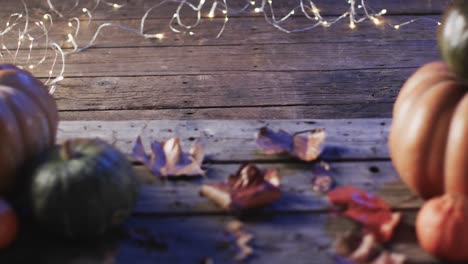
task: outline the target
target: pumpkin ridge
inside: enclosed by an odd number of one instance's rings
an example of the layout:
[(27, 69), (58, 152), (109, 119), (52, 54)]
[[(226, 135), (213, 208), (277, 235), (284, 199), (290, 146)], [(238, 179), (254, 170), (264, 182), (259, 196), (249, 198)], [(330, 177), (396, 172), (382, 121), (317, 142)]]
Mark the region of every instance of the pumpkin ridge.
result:
[[(416, 102), (417, 103), (420, 97), (426, 93), (431, 87), (438, 84), (443, 81), (452, 80), (452, 76), (443, 72), (435, 78), (433, 74), (428, 73), (426, 70), (443, 68), (441, 69), (447, 69), (447, 64), (435, 62), (424, 66), (415, 72), (405, 83), (402, 89), (403, 93), (399, 95), (394, 105), (391, 131), (402, 131), (408, 124), (408, 119), (411, 114), (411, 110)], [(389, 138), (389, 149), (391, 153), (398, 149), (399, 139), (395, 137), (401, 133), (390, 133)], [(421, 83), (417, 81), (421, 79)], [(445, 79), (441, 77), (446, 77)]]
[(20, 138), (20, 131), (16, 120), (14, 114), (3, 99), (5, 95), (2, 92), (2, 87), (0, 84), (0, 113), (2, 113), (0, 116), (0, 139), (9, 139), (2, 142), (1, 146), (0, 161), (0, 192), (3, 193), (12, 187), (16, 178), (10, 176), (15, 174), (18, 164), (24, 160), (24, 152), (23, 143)]
[(26, 159), (34, 158), (30, 156), (44, 151), (50, 140), (51, 131), (49, 131), (49, 126), (47, 121), (36, 104), (28, 98), (26, 94), (19, 90), (9, 87), (3, 86), (3, 92), (8, 94), (6, 95), (5, 100), (12, 110), (17, 120), (19, 120), (18, 125), (19, 125), (21, 137), (24, 142), (24, 153), (26, 153)]
[(10, 68), (6, 70), (0, 71), (0, 85), (12, 87), (16, 90), (19, 90), (26, 94), (40, 109), (44, 116), (47, 116), (47, 119), (50, 131), (52, 131), (51, 135), (50, 144), (54, 144), (55, 142), (56, 133), (58, 126), (58, 113), (55, 99), (49, 94), (42, 82), (39, 81), (28, 72), (17, 68), (13, 66), (15, 68)]
[(468, 195), (468, 135), (468, 91), (457, 105), (453, 114), (449, 129), (448, 142), (445, 155), (445, 167), (444, 171), (445, 179), (445, 188), (447, 192), (454, 192)]
[[(436, 77), (447, 77), (453, 75), (449, 72), (448, 65), (444, 62), (440, 61), (436, 61), (425, 65), (419, 68), (413, 73), (411, 75), (403, 85), (400, 91), (397, 99), (394, 105), (394, 109), (398, 109), (401, 101), (412, 95), (413, 91), (419, 87), (426, 87), (427, 85), (422, 84), (421, 81), (432, 83), (438, 82)], [(435, 78), (437, 80), (431, 80)], [(395, 115), (395, 111), (393, 114)]]
[[(411, 109), (416, 109), (416, 111), (410, 111), (404, 115), (402, 119), (398, 120), (401, 123), (399, 127), (392, 128), (392, 147), (393, 151), (392, 155), (394, 163), (400, 173), (402, 179), (415, 191), (420, 190), (414, 186), (423, 186), (425, 182), (430, 181), (425, 188), (423, 193), (418, 193), (424, 197), (429, 197), (443, 192), (443, 181), (439, 180), (437, 173), (443, 174), (443, 159), (434, 154), (434, 151), (444, 153), (445, 149), (441, 149), (446, 138), (448, 129), (444, 126), (440, 126), (437, 122), (448, 122), (454, 107), (450, 105), (463, 95), (464, 90), (455, 80), (445, 80), (427, 88), (427, 90), (411, 105)], [(437, 142), (433, 137), (435, 136), (440, 138)], [(444, 109), (441, 113), (440, 109)]]

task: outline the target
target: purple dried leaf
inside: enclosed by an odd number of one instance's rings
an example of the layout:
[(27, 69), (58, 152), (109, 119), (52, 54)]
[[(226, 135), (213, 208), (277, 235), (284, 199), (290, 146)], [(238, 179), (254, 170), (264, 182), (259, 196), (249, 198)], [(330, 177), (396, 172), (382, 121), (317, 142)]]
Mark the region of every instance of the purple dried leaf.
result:
[(326, 134), (324, 129), (316, 129), (308, 131), (307, 136), (304, 136), (300, 134), (296, 134), (293, 136), (282, 130), (276, 132), (266, 127), (262, 127), (258, 132), (256, 140), (258, 146), (263, 153), (267, 155), (272, 155), (284, 153), (288, 153), (304, 161), (313, 161), (317, 159), (323, 151)]
[(314, 173), (312, 181), (312, 187), (315, 192), (318, 192), (324, 194), (328, 192), (333, 188), (335, 187), (335, 182), (331, 174), (330, 168), (329, 164), (326, 163), (322, 161), (314, 168)]
[(153, 141), (151, 144), (151, 161), (149, 165), (149, 167), (152, 172), (155, 176), (161, 176), (160, 169), (166, 164), (166, 160), (164, 151), (161, 145), (158, 141)]
[(145, 165), (149, 165), (150, 161), (150, 157), (145, 153), (144, 147), (140, 136), (138, 136), (134, 146), (132, 150), (132, 157), (134, 160), (139, 162)]
[(293, 140), (292, 136), (288, 133), (282, 130), (275, 132), (267, 127), (262, 127), (258, 132), (256, 141), (261, 150), (265, 154), (270, 155), (279, 154), (287, 152), (291, 152), (293, 149)]
[(133, 152), (134, 158), (140, 161), (150, 169), (155, 176), (171, 177), (180, 176), (200, 176), (206, 174), (201, 168), (204, 156), (202, 148), (198, 144), (191, 149), (190, 154), (184, 153), (183, 154), (179, 138), (173, 138), (167, 141), (161, 143), (157, 141), (153, 141), (151, 144), (151, 152), (149, 156), (145, 154), (143, 146), (140, 137), (138, 137)]

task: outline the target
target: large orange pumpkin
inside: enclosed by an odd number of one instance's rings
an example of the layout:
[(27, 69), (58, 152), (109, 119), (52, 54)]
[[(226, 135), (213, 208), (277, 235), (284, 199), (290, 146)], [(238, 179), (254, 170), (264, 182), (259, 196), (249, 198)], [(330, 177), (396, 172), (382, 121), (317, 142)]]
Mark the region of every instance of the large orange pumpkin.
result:
[(58, 124), (58, 114), (55, 100), (51, 97), (43, 84), (28, 72), (20, 69), (12, 65), (0, 65), (0, 193), (4, 193), (10, 191), (15, 183), (15, 175), (21, 164), (39, 154), (54, 143)]
[(390, 153), (395, 167), (401, 178), (414, 192), (425, 198), (441, 195), (445, 191), (462, 193), (468, 196), (468, 85), (453, 75), (444, 62), (433, 62), (418, 69), (405, 83), (394, 106), (393, 119), (389, 140)]

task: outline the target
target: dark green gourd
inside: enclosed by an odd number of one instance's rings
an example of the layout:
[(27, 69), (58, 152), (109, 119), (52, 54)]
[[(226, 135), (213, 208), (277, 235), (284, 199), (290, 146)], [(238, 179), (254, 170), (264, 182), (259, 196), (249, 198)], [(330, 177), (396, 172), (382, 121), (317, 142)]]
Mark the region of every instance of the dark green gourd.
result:
[(102, 234), (110, 229), (123, 223), (131, 213), (137, 199), (139, 185), (132, 166), (125, 156), (108, 143), (95, 139), (77, 139), (68, 141), (62, 145), (54, 148), (48, 152), (44, 162), (36, 169), (32, 176), (30, 188), (32, 210), (35, 218), (42, 226), (49, 230), (69, 238), (77, 238), (90, 237)]
[(452, 72), (456, 73), (458, 76), (468, 80), (468, 1), (464, 0), (456, 0), (446, 12), (445, 12), (443, 20), (438, 32), (438, 43), (443, 58), (449, 66)]

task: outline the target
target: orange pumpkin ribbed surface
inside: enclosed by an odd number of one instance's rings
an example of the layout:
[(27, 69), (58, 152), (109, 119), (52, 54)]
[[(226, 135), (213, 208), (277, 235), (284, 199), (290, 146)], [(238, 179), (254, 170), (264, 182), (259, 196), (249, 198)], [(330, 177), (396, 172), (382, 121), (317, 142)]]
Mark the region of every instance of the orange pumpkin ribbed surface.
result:
[(418, 69), (405, 83), (398, 97), (394, 107), (392, 125), (389, 138), (389, 147), (393, 163), (402, 180), (409, 186), (412, 191), (425, 198), (441, 195), (445, 191), (462, 193), (468, 196), (468, 85), (454, 76), (444, 62), (433, 62)]

